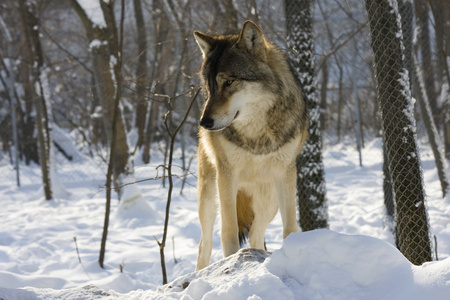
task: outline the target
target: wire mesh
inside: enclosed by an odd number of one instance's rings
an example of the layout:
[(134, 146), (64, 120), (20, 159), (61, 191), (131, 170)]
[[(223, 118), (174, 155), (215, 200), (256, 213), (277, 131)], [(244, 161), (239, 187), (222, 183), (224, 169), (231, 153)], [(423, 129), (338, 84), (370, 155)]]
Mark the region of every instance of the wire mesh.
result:
[[(428, 221), (425, 203), (425, 195), (416, 135), (416, 125), (414, 117), (414, 109), (410, 89), (410, 79), (405, 58), (405, 44), (410, 45), (409, 41), (403, 42), (402, 21), (398, 3), (394, 1), (380, 1), (366, 0), (366, 5), (371, 35), (371, 45), (373, 50), (375, 73), (377, 85), (377, 96), (381, 113), (381, 120), (384, 136), (384, 143), (389, 174), (392, 181), (392, 194), (394, 198), (395, 210), (395, 228), (396, 244), (400, 251), (414, 264), (420, 264), (431, 259), (431, 245), (429, 235)], [(400, 5), (405, 17), (412, 16), (411, 6)]]

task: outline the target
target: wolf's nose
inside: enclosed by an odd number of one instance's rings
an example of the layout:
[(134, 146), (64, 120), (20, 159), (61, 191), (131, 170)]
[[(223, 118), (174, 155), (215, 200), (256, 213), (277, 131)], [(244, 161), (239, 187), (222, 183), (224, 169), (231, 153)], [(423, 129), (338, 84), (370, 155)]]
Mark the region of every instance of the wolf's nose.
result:
[(206, 116), (202, 118), (200, 122), (200, 125), (206, 129), (212, 129), (214, 125), (214, 120), (211, 118)]

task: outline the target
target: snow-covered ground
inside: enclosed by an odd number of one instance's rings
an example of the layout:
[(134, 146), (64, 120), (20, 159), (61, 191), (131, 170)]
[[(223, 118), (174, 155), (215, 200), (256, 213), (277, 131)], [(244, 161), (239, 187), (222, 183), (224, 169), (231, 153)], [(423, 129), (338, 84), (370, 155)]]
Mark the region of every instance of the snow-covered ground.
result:
[[(422, 144), (421, 153), (432, 234), (436, 236), (439, 261), (428, 263), (420, 267), (411, 265), (392, 245), (394, 239), (384, 220), (381, 142), (376, 140), (367, 145), (363, 151), (363, 167), (359, 167), (359, 156), (352, 146), (342, 144), (326, 148), (324, 156), (329, 204), (330, 230), (322, 230), (292, 235), (283, 242), (281, 219), (277, 216), (266, 232), (266, 244), (272, 256), (262, 255), (254, 260), (243, 262), (234, 257), (226, 261), (218, 262), (222, 258), (219, 236), (219, 226), (216, 225), (212, 262), (217, 262), (218, 266), (204, 270), (202, 274), (188, 274), (194, 271), (200, 230), (197, 214), (196, 193), (196, 160), (194, 159), (182, 194), (180, 194), (181, 180), (176, 178), (170, 214), (168, 237), (165, 254), (170, 285), (161, 288), (162, 279), (159, 251), (155, 238), (161, 241), (167, 193), (160, 180), (143, 181), (137, 184), (146, 201), (123, 203), (113, 199), (104, 269), (100, 268), (98, 262), (105, 206), (104, 164), (80, 156), (70, 163), (58, 156), (57, 172), (60, 184), (58, 197), (50, 201), (44, 201), (39, 166), (26, 167), (22, 165), (20, 170), (21, 188), (16, 187), (14, 170), (6, 157), (0, 160), (0, 299), (202, 299), (372, 299), (450, 299), (450, 197), (442, 199), (432, 154), (426, 144)], [(151, 165), (142, 165), (136, 158), (135, 177), (140, 180), (162, 175), (162, 155), (155, 152)], [(129, 185), (128, 193), (136, 193), (135, 185)], [(179, 176), (184, 175), (179, 166), (173, 169)], [(196, 154), (193, 147), (188, 150), (188, 158)], [(174, 156), (181, 157), (179, 150)], [(178, 158), (175, 164), (182, 165)]]

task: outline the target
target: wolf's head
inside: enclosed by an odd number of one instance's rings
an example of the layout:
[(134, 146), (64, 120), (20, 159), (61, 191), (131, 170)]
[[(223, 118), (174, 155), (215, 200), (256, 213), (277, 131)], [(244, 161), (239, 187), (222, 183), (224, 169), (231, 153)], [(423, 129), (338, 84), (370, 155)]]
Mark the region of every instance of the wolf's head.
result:
[(268, 48), (269, 44), (265, 39), (263, 34), (257, 25), (250, 21), (246, 21), (239, 35), (224, 35), (214, 36), (194, 31), (194, 36), (203, 54), (203, 62), (201, 70), (201, 75), (204, 91), (207, 97), (200, 123), (201, 126), (208, 130), (215, 131), (222, 130), (231, 124), (235, 119), (244, 118), (258, 106), (263, 104), (263, 91), (267, 88), (264, 82), (270, 82), (274, 75), (267, 63)]

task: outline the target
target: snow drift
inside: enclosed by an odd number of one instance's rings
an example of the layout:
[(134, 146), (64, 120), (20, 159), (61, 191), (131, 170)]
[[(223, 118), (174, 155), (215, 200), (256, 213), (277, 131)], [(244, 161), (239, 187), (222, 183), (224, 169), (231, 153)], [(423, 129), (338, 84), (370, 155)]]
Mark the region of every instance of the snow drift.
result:
[(17, 290), (7, 289), (0, 289), (0, 298), (13, 300), (26, 299), (194, 299), (335, 299), (348, 300), (352, 299), (417, 300), (427, 299), (440, 300), (447, 300), (450, 293), (450, 257), (443, 261), (427, 263), (421, 266), (414, 266), (392, 245), (381, 240), (365, 236), (339, 234), (329, 230), (318, 230), (309, 232), (293, 234), (283, 241), (283, 246), (271, 254), (262, 250), (250, 249), (243, 249), (234, 255), (219, 261), (202, 270), (178, 278), (172, 282), (153, 291), (137, 290), (124, 295), (113, 291), (108, 292), (92, 285), (74, 289), (57, 290), (33, 288), (29, 287)]

